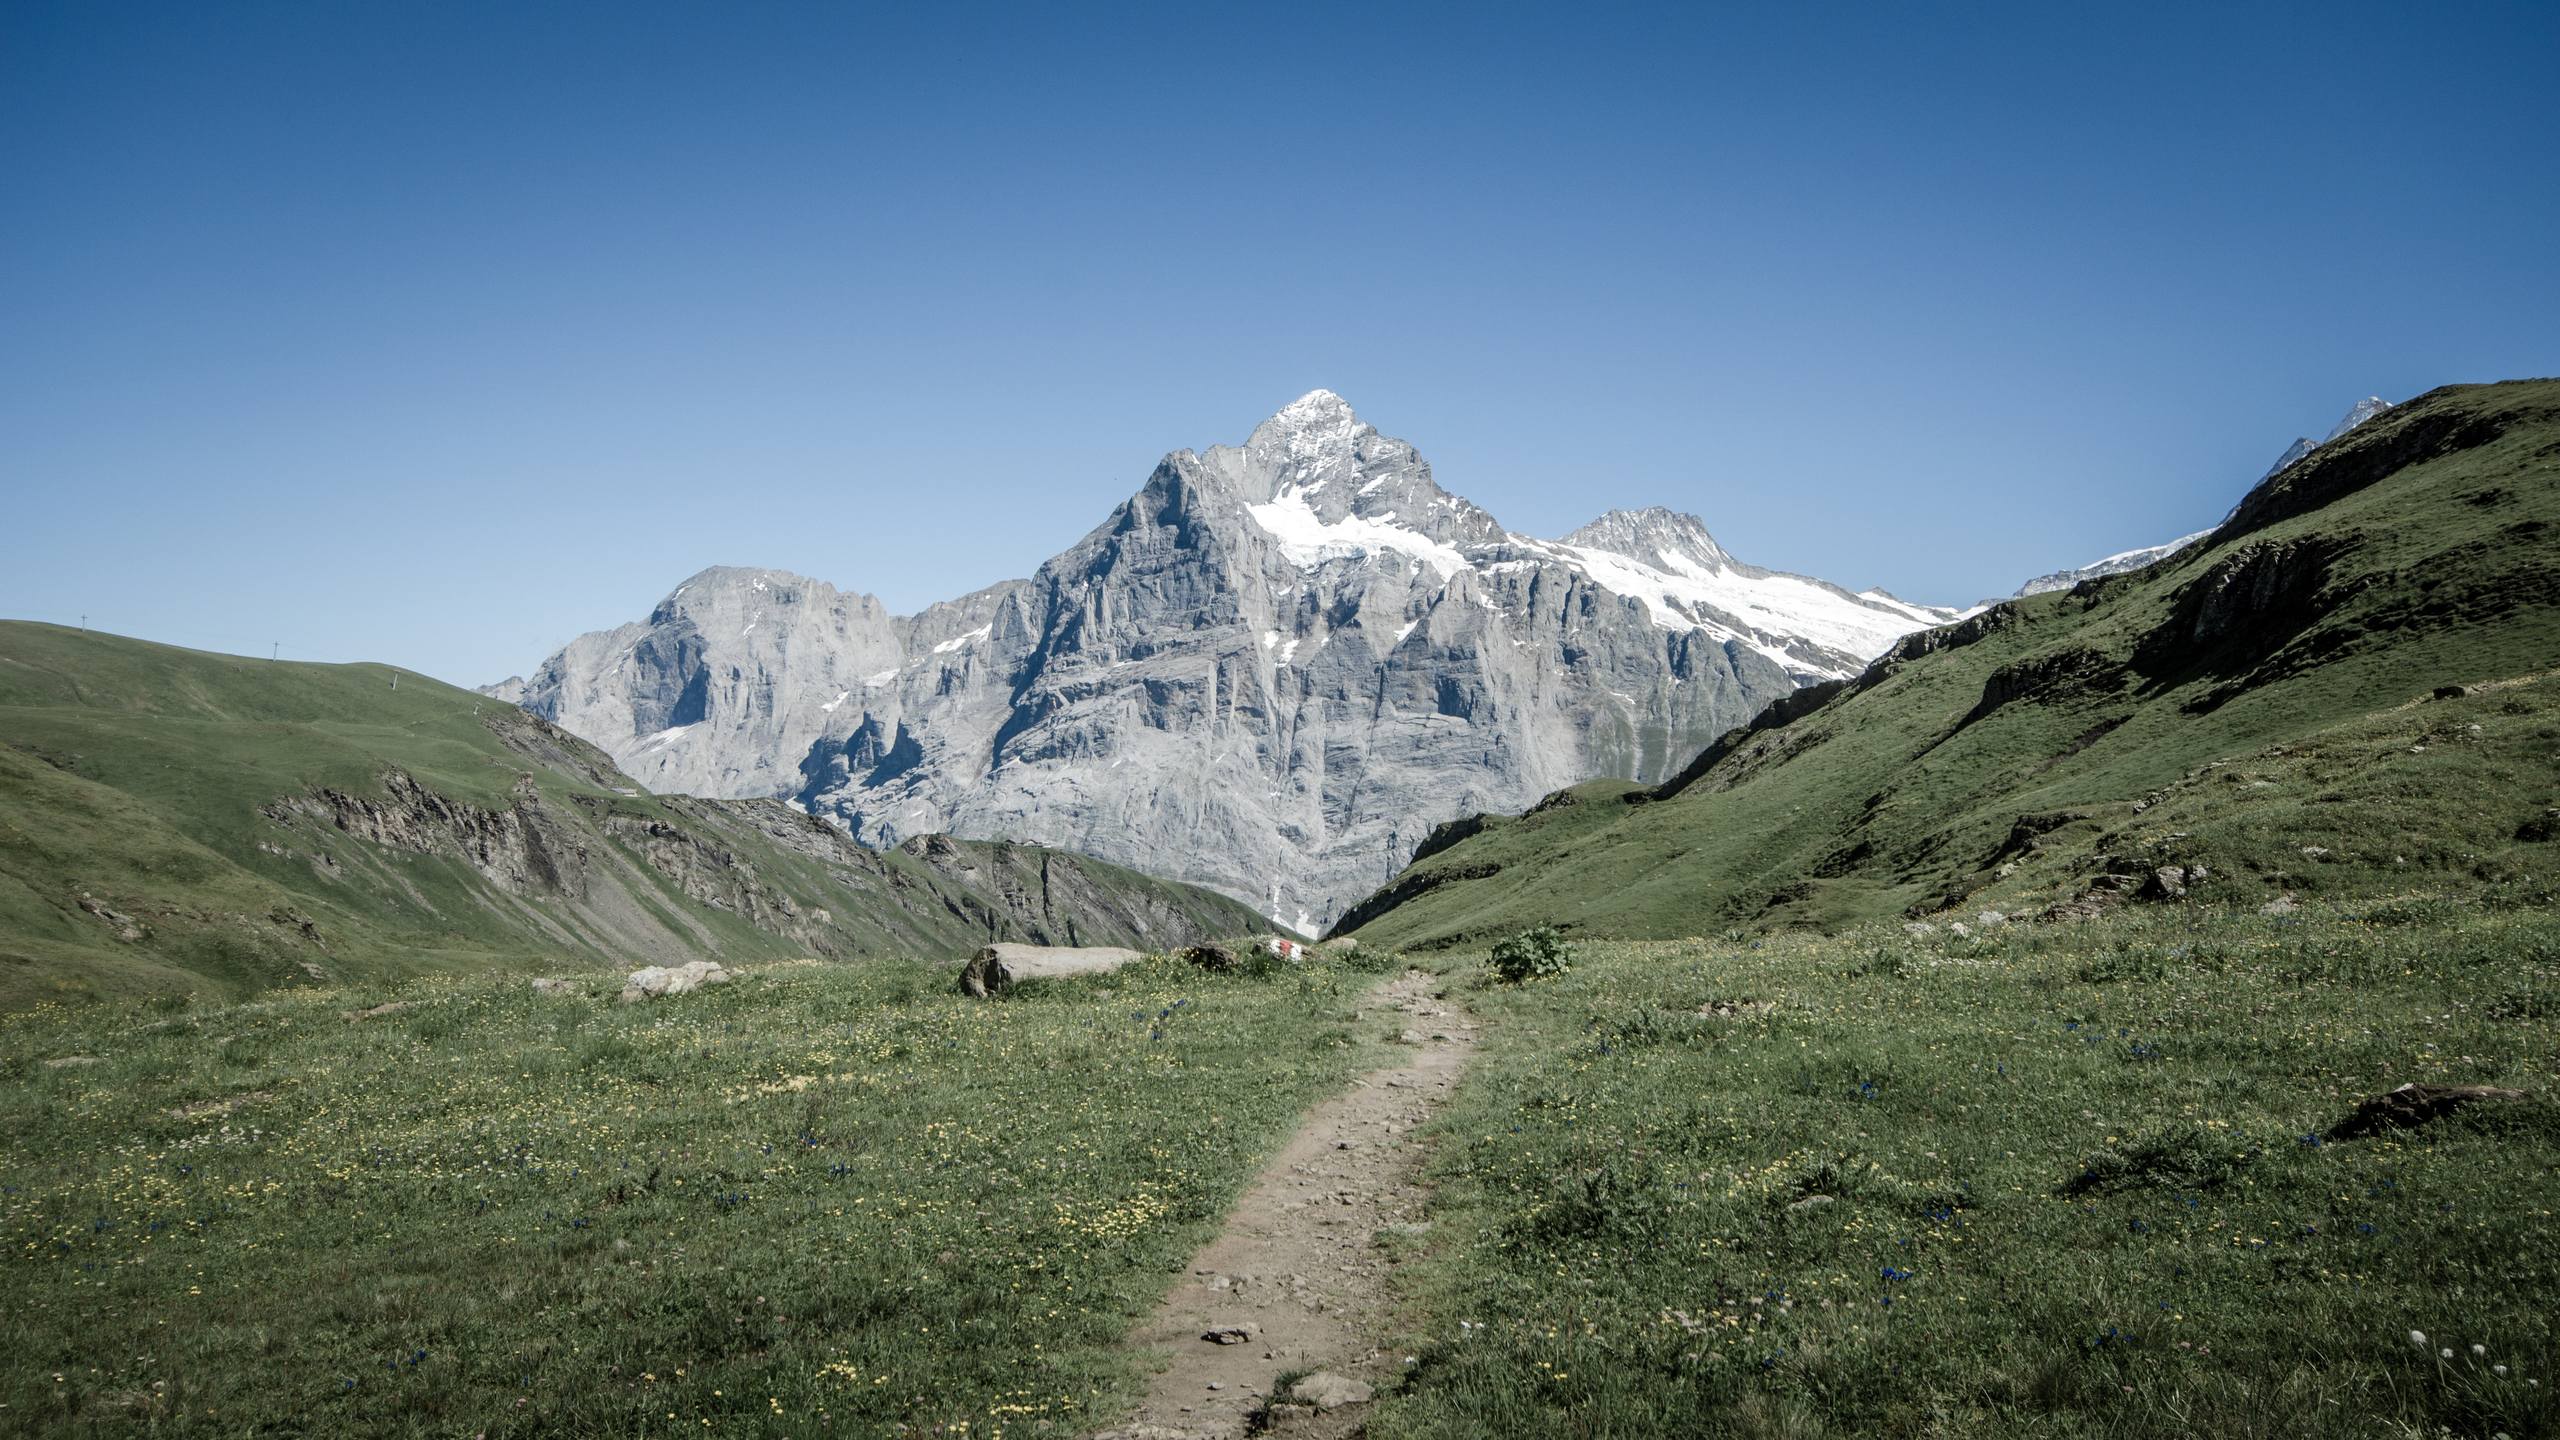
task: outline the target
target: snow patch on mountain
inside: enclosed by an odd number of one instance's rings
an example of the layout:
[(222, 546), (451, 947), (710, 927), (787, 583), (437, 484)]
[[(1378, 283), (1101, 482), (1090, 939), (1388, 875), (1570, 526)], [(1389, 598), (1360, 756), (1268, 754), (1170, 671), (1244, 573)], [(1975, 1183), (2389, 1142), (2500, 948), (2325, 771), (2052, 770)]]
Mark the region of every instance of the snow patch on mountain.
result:
[(1278, 541), (1284, 554), (1300, 568), (1313, 568), (1331, 560), (1364, 558), (1378, 549), (1400, 553), (1422, 561), (1444, 580), (1470, 564), (1460, 551), (1416, 531), (1378, 519), (1353, 515), (1328, 523), (1308, 503), (1306, 491), (1293, 485), (1269, 502), (1246, 507), (1256, 524)]
[(2166, 559), (2205, 538), (2213, 532), (2207, 530), (2193, 533), (2162, 544), (2117, 553), (2081, 566), (2032, 578), (2020, 586), (2010, 599), (2068, 589), (2086, 580), (2131, 572)]

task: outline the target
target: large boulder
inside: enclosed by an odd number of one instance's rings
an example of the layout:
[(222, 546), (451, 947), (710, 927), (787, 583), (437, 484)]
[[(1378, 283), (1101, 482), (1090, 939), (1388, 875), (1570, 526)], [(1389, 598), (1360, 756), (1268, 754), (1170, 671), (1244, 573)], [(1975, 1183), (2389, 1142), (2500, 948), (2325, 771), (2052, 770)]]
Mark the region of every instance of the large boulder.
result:
[(1140, 951), (1114, 947), (1051, 947), (1012, 943), (998, 943), (985, 946), (971, 959), (961, 973), (961, 987), (971, 996), (986, 997), (1024, 980), (1066, 978), (1109, 973), (1143, 957)]
[(647, 967), (630, 973), (620, 997), (621, 1003), (635, 1003), (664, 996), (684, 994), (709, 985), (728, 983), (732, 976), (716, 961), (693, 961), (677, 967)]

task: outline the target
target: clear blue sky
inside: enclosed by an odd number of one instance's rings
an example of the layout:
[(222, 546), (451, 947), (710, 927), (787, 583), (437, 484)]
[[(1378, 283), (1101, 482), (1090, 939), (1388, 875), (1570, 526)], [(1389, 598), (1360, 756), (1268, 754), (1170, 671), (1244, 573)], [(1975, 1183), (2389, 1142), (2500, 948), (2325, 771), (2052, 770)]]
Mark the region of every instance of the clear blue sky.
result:
[(11, 0), (0, 27), (0, 610), (217, 648), (390, 661), (468, 683), (527, 669), (571, 633), (634, 618), (701, 565), (765, 563), (875, 592), (901, 610), (1029, 570), (1101, 519), (1168, 449), (1230, 441), (1305, 389), (1332, 387), (1516, 530), (1555, 535), (1613, 504), (1691, 509), (1744, 559), (1948, 603), (2213, 521), (2285, 443), (2367, 395), (2560, 370), (2560, 6), (1904, 7), (1101, 6), (124, 4)]

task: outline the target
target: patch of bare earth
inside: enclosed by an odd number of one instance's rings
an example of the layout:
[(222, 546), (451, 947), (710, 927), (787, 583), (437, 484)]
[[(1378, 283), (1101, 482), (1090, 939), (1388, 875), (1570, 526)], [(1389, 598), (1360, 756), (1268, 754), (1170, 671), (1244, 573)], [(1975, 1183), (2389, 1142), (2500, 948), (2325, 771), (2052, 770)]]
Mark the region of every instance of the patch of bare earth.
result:
[[(1419, 1230), (1427, 1197), (1420, 1173), (1425, 1154), (1413, 1134), (1450, 1095), (1475, 1046), (1474, 1022), (1444, 998), (1440, 979), (1412, 969), (1370, 993), (1362, 1008), (1366, 1020), (1393, 1019), (1410, 1053), (1401, 1065), (1368, 1074), (1314, 1110), (1237, 1203), (1222, 1232), (1191, 1260), (1185, 1274), (1131, 1341), (1168, 1357), (1135, 1415), (1094, 1440), (1231, 1440), (1258, 1423), (1290, 1436), (1327, 1437), (1357, 1433), (1367, 1387), (1386, 1385), (1401, 1368), (1402, 1352), (1392, 1352), (1391, 1260), (1379, 1244), (1382, 1233)], [(1271, 1396), (1276, 1379), (1312, 1373), (1322, 1378), (1292, 1385), (1296, 1396)]]

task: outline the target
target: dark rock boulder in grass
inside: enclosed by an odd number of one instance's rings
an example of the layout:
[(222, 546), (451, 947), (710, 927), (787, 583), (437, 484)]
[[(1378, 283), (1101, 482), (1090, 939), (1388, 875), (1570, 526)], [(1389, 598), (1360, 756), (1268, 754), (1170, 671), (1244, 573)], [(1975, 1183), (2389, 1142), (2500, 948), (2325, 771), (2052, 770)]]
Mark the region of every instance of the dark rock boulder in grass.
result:
[(2413, 1082), (2361, 1103), (2353, 1114), (2334, 1125), (2325, 1136), (2331, 1140), (2352, 1140), (2427, 1124), (2470, 1106), (2482, 1103), (2511, 1103), (2527, 1100), (2527, 1092), (2504, 1087)]

